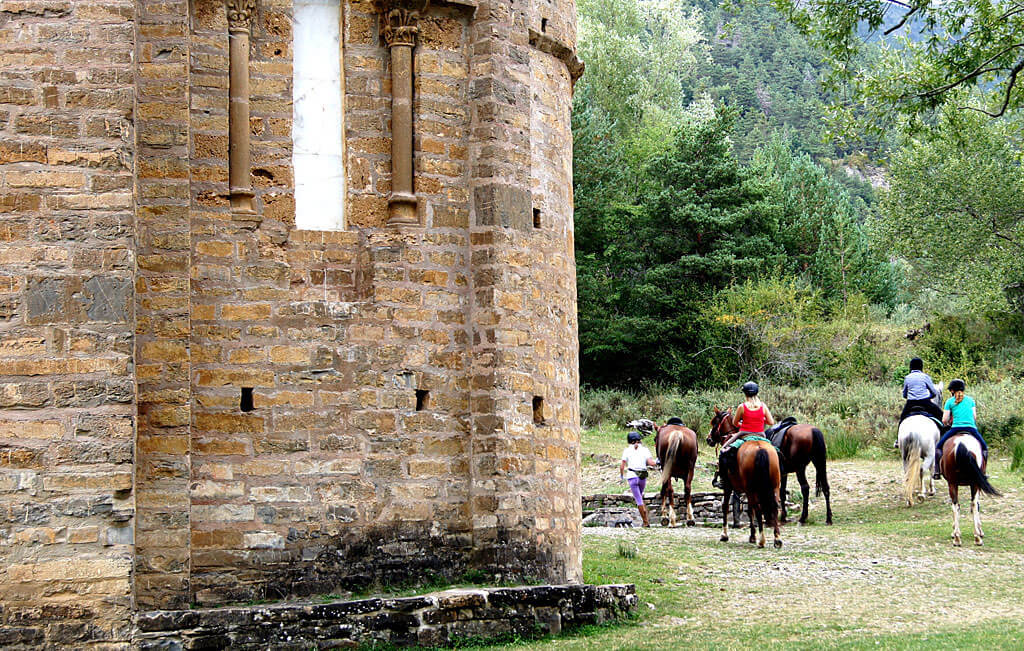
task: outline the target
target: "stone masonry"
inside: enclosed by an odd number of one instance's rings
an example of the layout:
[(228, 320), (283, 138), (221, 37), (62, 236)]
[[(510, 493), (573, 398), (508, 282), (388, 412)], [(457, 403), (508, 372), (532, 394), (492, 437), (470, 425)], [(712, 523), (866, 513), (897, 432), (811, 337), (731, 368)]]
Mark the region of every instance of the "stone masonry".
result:
[[(581, 580), (576, 294), (572, 218), (570, 100), (581, 66), (575, 56), (575, 9), (572, 0), (438, 0), (401, 15), (412, 21), (412, 159), (414, 220), (389, 221), (392, 160), (391, 57), (381, 31), (389, 11), (413, 8), (403, 0), (342, 0), (346, 229), (313, 232), (295, 228), (292, 159), (292, 0), (0, 0), (0, 645), (122, 646), (131, 644), (133, 613), (330, 593), (413, 579), (457, 578), (472, 570), (500, 579), (573, 583)], [(228, 128), (243, 113), (231, 108), (231, 65), (246, 60), (248, 128)], [(229, 29), (248, 38), (248, 54), (229, 49)], [(238, 180), (238, 161), (250, 161), (249, 186)]]

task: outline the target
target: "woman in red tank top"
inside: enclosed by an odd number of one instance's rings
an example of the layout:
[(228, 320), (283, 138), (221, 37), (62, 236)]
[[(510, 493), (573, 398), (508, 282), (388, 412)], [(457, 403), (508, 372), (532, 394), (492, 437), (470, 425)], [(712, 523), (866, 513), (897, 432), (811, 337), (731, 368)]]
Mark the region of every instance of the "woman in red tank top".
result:
[(742, 436), (751, 435), (759, 435), (763, 436), (766, 426), (774, 425), (775, 421), (768, 407), (758, 398), (759, 388), (755, 382), (748, 382), (741, 387), (746, 399), (736, 410), (732, 420), (739, 430), (723, 443), (723, 449)]

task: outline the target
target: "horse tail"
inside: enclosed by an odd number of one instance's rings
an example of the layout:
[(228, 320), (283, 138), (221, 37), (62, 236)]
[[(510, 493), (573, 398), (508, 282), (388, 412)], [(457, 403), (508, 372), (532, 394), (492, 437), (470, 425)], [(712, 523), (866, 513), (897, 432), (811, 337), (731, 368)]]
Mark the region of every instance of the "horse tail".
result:
[(989, 482), (987, 477), (981, 470), (977, 462), (975, 457), (967, 447), (963, 445), (957, 445), (955, 453), (955, 460), (957, 468), (958, 479), (969, 482), (971, 485), (976, 486), (981, 490), (987, 494), (997, 496), (1001, 495)]
[(811, 459), (816, 471), (816, 496), (820, 496), (827, 485), (826, 465), (827, 453), (824, 437), (820, 429), (813, 427), (812, 434)]
[(909, 435), (908, 448), (903, 451), (903, 456), (905, 469), (904, 484), (904, 495), (909, 505), (912, 504), (916, 493), (920, 489), (921, 455), (921, 445), (920, 440), (916, 432)]
[(753, 487), (757, 495), (758, 502), (762, 513), (766, 518), (769, 509), (777, 510), (779, 506), (775, 499), (775, 492), (770, 470), (770, 458), (768, 452), (765, 448), (760, 448), (757, 452), (754, 460)]
[(662, 491), (664, 491), (666, 484), (671, 484), (674, 471), (679, 459), (680, 453), (679, 449), (681, 442), (681, 438), (676, 430), (668, 434), (669, 441), (666, 447), (662, 470)]

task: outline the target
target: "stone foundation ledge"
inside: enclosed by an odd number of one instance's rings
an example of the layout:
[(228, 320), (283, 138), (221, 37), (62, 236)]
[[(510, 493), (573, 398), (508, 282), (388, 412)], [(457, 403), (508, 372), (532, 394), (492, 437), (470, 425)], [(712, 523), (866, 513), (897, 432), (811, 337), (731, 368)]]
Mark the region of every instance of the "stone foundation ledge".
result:
[(515, 635), (525, 637), (559, 633), (579, 626), (604, 622), (624, 616), (638, 604), (634, 584), (615, 585), (550, 585), (504, 588), (458, 589), (405, 598), (376, 598), (318, 604), (298, 603), (207, 609), (143, 612), (135, 616), (134, 648), (141, 650), (213, 649), (230, 648), (234, 650), (294, 649), (299, 650), (351, 647), (379, 641), (399, 646), (424, 645), (445, 645), (456, 639), (464, 642), (469, 638), (495, 638)]

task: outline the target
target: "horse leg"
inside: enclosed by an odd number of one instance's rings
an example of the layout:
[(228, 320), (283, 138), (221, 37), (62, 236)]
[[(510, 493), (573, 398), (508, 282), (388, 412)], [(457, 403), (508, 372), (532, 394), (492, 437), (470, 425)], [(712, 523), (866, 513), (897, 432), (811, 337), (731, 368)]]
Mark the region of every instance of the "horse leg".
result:
[(686, 508), (686, 526), (695, 526), (695, 519), (693, 513), (691, 497), (691, 489), (694, 467), (691, 465), (690, 469), (684, 483), (684, 493)]
[(980, 491), (976, 486), (971, 486), (971, 511), (973, 520), (975, 545), (983, 545), (983, 533), (981, 528), (980, 511), (980, 501), (979, 503)]
[[(926, 453), (923, 468), (922, 495), (935, 496), (934, 481), (934, 470), (936, 459), (935, 457), (934, 446), (930, 446)], [(926, 494), (924, 487), (924, 480), (928, 485)]]
[(816, 459), (814, 463), (816, 474), (816, 485), (825, 498), (827, 511), (826, 514), (826, 525), (832, 525), (832, 512), (830, 502), (830, 486), (828, 480), (825, 454), (820, 459)]
[(755, 511), (758, 525), (758, 541), (757, 543), (759, 548), (765, 548), (766, 540), (764, 532), (764, 526), (767, 515), (765, 510), (765, 506), (758, 503), (757, 507)]
[(727, 486), (724, 490), (722, 506), (723, 520), (723, 532), (720, 541), (725, 542), (729, 541), (728, 528), (728, 518), (731, 499), (731, 489)]
[(780, 493), (784, 498), (781, 505), (781, 522), (786, 523), (788, 520), (788, 515), (786, 510), (785, 501), (785, 497), (787, 494), (787, 474), (782, 474), (781, 481)]
[(733, 528), (739, 528), (741, 525), (740, 521), (741, 507), (741, 501), (738, 493), (733, 493), (732, 502)]
[[(777, 509), (770, 509), (768, 512), (772, 514), (772, 520), (774, 539), (773, 544), (776, 549), (782, 548), (781, 536)], [(776, 494), (776, 502), (780, 501), (780, 495)], [(805, 492), (805, 511), (806, 509), (806, 490)]]
[[(798, 480), (802, 494), (802, 510), (799, 522), (801, 524), (806, 524), (808, 512), (809, 494), (809, 484), (806, 477), (806, 465), (796, 471)], [(784, 496), (785, 494), (783, 490), (779, 496)]]
[(672, 509), (672, 502), (674, 498), (672, 482), (670, 477), (667, 483), (663, 484), (661, 504), (661, 517), (660, 522), (663, 527), (669, 526), (670, 522), (670, 516), (673, 516)]
[(754, 505), (754, 499), (750, 493), (747, 494), (748, 512), (748, 516), (750, 523), (750, 532), (749, 543), (755, 543), (756, 538), (755, 533), (755, 520), (758, 520), (757, 524), (760, 525), (759, 519), (760, 515), (758, 510)]
[(958, 488), (955, 483), (951, 483), (949, 490), (952, 503), (954, 526), (952, 535), (953, 545), (958, 547), (961, 546), (960, 515), (960, 510), (958, 502)]

